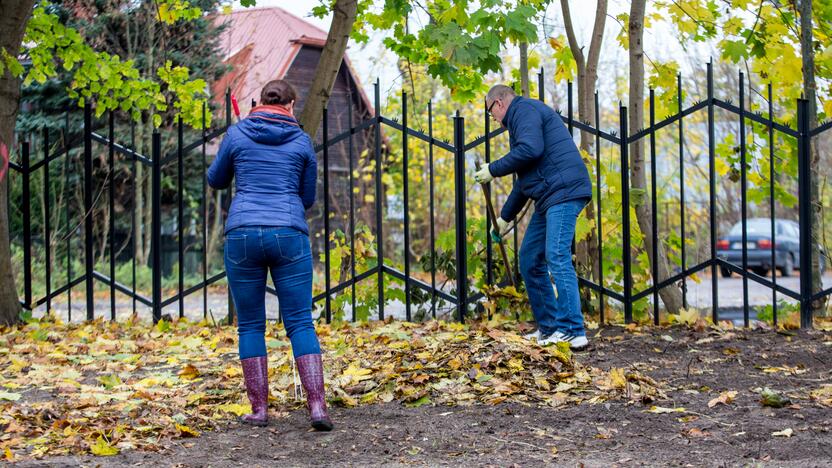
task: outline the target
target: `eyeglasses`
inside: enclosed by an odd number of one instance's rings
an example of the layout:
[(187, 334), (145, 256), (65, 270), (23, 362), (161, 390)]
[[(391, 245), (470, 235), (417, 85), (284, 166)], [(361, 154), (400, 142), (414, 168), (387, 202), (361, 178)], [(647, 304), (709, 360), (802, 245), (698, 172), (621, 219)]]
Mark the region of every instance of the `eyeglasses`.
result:
[(492, 110), (494, 106), (498, 101), (499, 100), (494, 100), (491, 105), (487, 108), (487, 112), (490, 116), (492, 114)]

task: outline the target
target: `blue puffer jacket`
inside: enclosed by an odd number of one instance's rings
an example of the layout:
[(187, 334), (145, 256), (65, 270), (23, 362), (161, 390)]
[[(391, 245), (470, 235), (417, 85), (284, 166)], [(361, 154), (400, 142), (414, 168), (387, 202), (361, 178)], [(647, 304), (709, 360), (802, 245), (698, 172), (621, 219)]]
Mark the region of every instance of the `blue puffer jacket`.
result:
[(236, 190), (225, 226), (225, 233), (241, 226), (291, 227), (307, 234), (309, 230), (305, 217), (305, 211), (315, 203), (317, 168), (316, 156), (310, 139), (293, 118), (270, 112), (268, 105), (255, 109), (249, 117), (229, 128), (216, 157), (207, 172), (207, 181), (214, 189), (224, 189), (230, 185), (232, 178), (236, 178)]
[(510, 135), (510, 151), (503, 157), (489, 164), (489, 170), (495, 178), (517, 172), (518, 178), (499, 216), (507, 221), (513, 220), (529, 198), (535, 201), (535, 209), (542, 214), (553, 205), (573, 200), (591, 200), (592, 188), (587, 169), (571, 136), (560, 116), (543, 102), (518, 96), (512, 100), (502, 121)]

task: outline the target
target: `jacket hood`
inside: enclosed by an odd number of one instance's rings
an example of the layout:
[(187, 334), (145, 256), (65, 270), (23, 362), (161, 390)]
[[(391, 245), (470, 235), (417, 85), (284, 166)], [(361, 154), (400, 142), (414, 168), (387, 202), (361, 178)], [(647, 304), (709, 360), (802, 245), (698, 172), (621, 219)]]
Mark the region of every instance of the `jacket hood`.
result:
[(244, 135), (257, 143), (269, 145), (278, 145), (290, 142), (305, 135), (294, 118), (285, 115), (263, 111), (256, 111), (251, 114), (245, 119), (238, 123), (237, 127)]

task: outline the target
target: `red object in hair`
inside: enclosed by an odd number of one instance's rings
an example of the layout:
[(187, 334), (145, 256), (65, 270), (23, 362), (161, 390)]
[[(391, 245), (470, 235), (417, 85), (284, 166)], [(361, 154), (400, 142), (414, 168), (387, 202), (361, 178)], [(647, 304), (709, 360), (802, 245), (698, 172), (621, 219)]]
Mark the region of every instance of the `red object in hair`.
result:
[(0, 159), (2, 159), (2, 163), (0, 163), (0, 182), (2, 181), (8, 169), (9, 159), (9, 155), (7, 146), (2, 142), (0, 142)]
[(231, 94), (231, 100), (233, 111), (238, 120), (240, 119), (240, 112), (238, 103), (235, 95)]

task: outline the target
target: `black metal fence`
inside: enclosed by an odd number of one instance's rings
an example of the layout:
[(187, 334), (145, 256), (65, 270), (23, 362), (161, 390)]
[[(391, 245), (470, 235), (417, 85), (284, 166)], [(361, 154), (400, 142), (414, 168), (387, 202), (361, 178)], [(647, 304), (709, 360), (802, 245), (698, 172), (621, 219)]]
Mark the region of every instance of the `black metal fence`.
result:
[[(681, 78), (678, 83), (678, 113), (656, 122), (653, 90), (650, 94), (649, 127), (631, 133), (626, 106), (620, 106), (617, 131), (602, 131), (599, 122), (600, 111), (597, 93), (595, 99), (596, 123), (582, 122), (575, 117), (571, 83), (567, 92), (566, 112), (558, 111), (571, 133), (576, 129), (592, 136), (595, 146), (594, 205), (598, 252), (603, 252), (601, 143), (619, 147), (622, 207), (631, 207), (630, 144), (647, 140), (650, 156), (652, 224), (653, 257), (658, 256), (656, 135), (661, 129), (678, 123), (681, 221), (681, 270), (641, 291), (635, 290), (631, 266), (634, 261), (630, 209), (621, 209), (623, 276), (615, 291), (604, 277), (603, 254), (598, 258), (600, 275), (595, 282), (580, 277), (580, 285), (598, 294), (601, 322), (606, 319), (605, 304), (609, 299), (619, 302), (626, 322), (633, 321), (633, 303), (650, 298), (655, 322), (659, 321), (659, 290), (680, 283), (684, 295), (687, 278), (710, 268), (713, 321), (719, 320), (718, 269), (725, 268), (743, 277), (743, 323), (749, 325), (749, 280), (771, 289), (775, 322), (777, 318), (777, 292), (800, 302), (801, 327), (812, 326), (811, 303), (832, 293), (832, 288), (813, 292), (810, 248), (812, 240), (809, 146), (812, 138), (832, 128), (832, 122), (809, 129), (806, 100), (797, 100), (797, 129), (775, 121), (769, 87), (768, 116), (746, 110), (743, 77), (740, 73), (739, 105), (715, 97), (712, 64), (707, 68), (707, 98), (685, 108), (682, 101)], [(24, 292), (21, 302), (27, 310), (45, 304), (50, 310), (52, 301), (71, 290), (84, 282), (87, 320), (95, 318), (94, 282), (104, 283), (110, 290), (110, 319), (116, 318), (116, 292), (132, 298), (134, 312), (137, 302), (152, 308), (153, 321), (161, 319), (163, 308), (178, 302), (179, 316), (184, 316), (184, 297), (201, 292), (207, 310), (207, 287), (225, 278), (224, 272), (208, 276), (207, 249), (202, 250), (202, 278), (196, 285), (186, 288), (184, 278), (184, 155), (200, 150), (203, 177), (200, 213), (208, 218), (204, 172), (207, 168), (206, 147), (223, 135), (232, 122), (230, 100), (226, 97), (224, 125), (214, 129), (206, 128), (203, 108), (202, 137), (185, 145), (182, 121), (178, 121), (176, 150), (163, 155), (161, 134), (153, 132), (149, 156), (135, 152), (135, 140), (129, 144), (116, 143), (114, 114), (94, 128), (93, 110), (88, 103), (84, 109), (84, 128), (78, 141), (64, 141), (60, 148), (50, 151), (49, 132), (44, 130), (40, 146), (44, 155), (34, 163), (29, 141), (19, 142), (20, 162), (11, 164), (10, 178), (21, 178), (22, 231)], [(375, 115), (339, 135), (329, 135), (327, 111), (323, 112), (322, 143), (315, 148), (322, 160), (324, 214), (330, 211), (329, 153), (333, 145), (349, 140), (358, 132), (373, 130), (377, 265), (357, 274), (352, 254), (349, 280), (335, 285), (330, 275), (331, 249), (324, 249), (325, 290), (313, 298), (316, 303), (322, 300), (326, 320), (332, 320), (332, 295), (351, 289), (354, 312), (356, 284), (375, 277), (378, 297), (378, 319), (385, 318), (385, 276), (404, 282), (405, 319), (411, 320), (412, 291), (419, 288), (431, 297), (431, 312), (435, 316), (437, 298), (455, 305), (457, 319), (464, 320), (472, 305), (484, 296), (470, 289), (466, 235), (468, 191), (472, 188), (465, 177), (471, 150), (483, 150), (486, 162), (491, 161), (491, 141), (506, 130), (492, 130), (485, 112), (485, 135), (466, 142), (465, 118), (457, 113), (453, 118), (453, 141), (435, 139), (430, 104), (427, 132), (408, 127), (407, 98), (402, 99), (401, 122), (381, 115), (380, 86), (375, 82)], [(747, 270), (747, 173), (745, 126), (749, 121), (767, 127), (771, 176), (774, 180), (774, 141), (777, 133), (797, 140), (800, 243), (799, 251), (800, 291), (794, 291), (778, 284), (775, 270), (775, 238), (771, 241), (772, 276), (762, 276)], [(436, 272), (432, 268), (430, 284), (413, 276), (410, 254), (410, 208), (408, 170), (408, 142), (411, 138), (423, 141), (429, 148), (430, 252), (435, 251), (434, 156), (435, 149), (454, 156), (455, 261), (456, 279), (455, 292), (437, 287)], [(43, 170), (45, 235), (49, 239), (50, 182), (49, 167), (68, 157), (72, 148), (83, 148), (83, 196), (84, 270), (75, 276), (68, 261), (66, 283), (53, 286), (51, 242), (43, 242), (44, 256), (45, 296), (33, 298), (32, 277), (32, 176)], [(139, 164), (150, 170), (152, 185), (151, 255), (152, 291), (150, 298), (136, 291), (135, 253), (132, 286), (116, 282), (114, 189), (115, 179), (109, 176), (108, 187), (96, 187), (93, 182), (93, 144), (107, 147), (109, 169), (112, 173), (117, 153), (132, 165), (133, 173)], [(740, 136), (741, 197), (743, 236), (741, 265), (730, 263), (717, 254), (715, 110), (719, 109), (735, 116)], [(689, 267), (686, 260), (684, 120), (698, 111), (707, 111), (710, 253), (706, 260)], [(403, 163), (403, 272), (385, 261), (384, 243), (385, 227), (382, 176), (385, 169), (382, 153), (382, 127), (401, 134)], [(162, 283), (162, 168), (176, 163), (178, 251), (179, 270), (176, 293), (165, 298)], [(93, 221), (91, 214), (96, 203), (108, 203), (110, 230), (109, 273), (94, 269)], [(489, 283), (494, 283), (494, 261), (492, 240), (486, 236), (486, 261)], [(355, 198), (350, 189), (349, 238), (352, 246), (355, 236)], [(331, 239), (330, 216), (324, 215), (324, 239)], [(770, 188), (772, 231), (774, 237), (774, 184)], [(350, 186), (353, 182), (353, 144), (349, 144)], [(517, 277), (517, 230), (514, 230), (514, 272)], [(544, 77), (542, 71), (538, 76), (539, 99), (543, 100)], [(659, 276), (655, 261), (651, 267), (653, 279)], [(207, 221), (200, 235), (206, 243)], [(108, 200), (102, 201), (103, 188), (110, 194)], [(132, 221), (135, 235), (135, 206)], [(73, 253), (67, 242), (67, 256)]]

